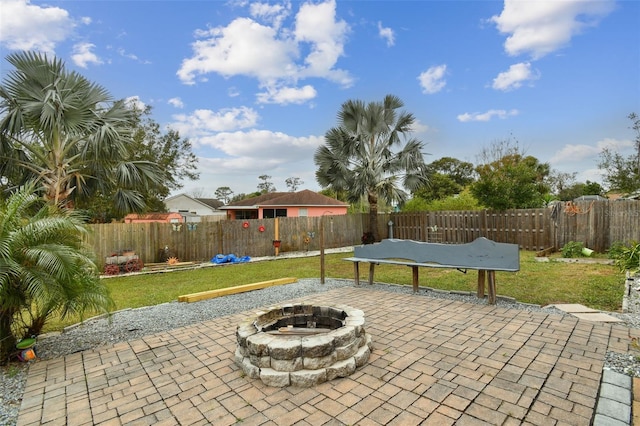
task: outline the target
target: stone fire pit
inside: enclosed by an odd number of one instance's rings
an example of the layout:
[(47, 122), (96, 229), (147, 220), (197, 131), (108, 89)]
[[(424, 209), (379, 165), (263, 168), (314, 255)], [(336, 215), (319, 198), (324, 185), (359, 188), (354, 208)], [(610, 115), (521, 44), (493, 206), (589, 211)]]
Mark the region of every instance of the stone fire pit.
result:
[(346, 306), (316, 306), (308, 304), (294, 304), (269, 308), (264, 311), (257, 312), (255, 316), (238, 325), (236, 333), (237, 341), (235, 361), (248, 377), (261, 379), (265, 385), (277, 387), (291, 386), (308, 387), (339, 377), (346, 377), (368, 361), (371, 349), (371, 339), (364, 329), (365, 319), (363, 311)]

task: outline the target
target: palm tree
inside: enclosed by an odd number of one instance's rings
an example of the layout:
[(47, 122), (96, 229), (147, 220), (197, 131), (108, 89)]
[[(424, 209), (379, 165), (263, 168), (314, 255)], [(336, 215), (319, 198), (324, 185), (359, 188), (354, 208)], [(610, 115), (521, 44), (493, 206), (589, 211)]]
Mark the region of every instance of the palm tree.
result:
[(329, 130), (325, 135), (326, 144), (319, 147), (315, 152), (314, 161), (317, 167), (316, 178), (319, 184), (324, 188), (328, 187), (337, 191), (346, 191), (349, 202), (357, 202), (366, 196), (369, 206), (370, 219), (368, 231), (374, 240), (378, 241), (377, 226), (378, 202), (380, 198), (390, 204), (396, 202), (403, 203), (408, 195), (402, 188), (412, 191), (426, 183), (425, 165), (422, 151), (424, 143), (414, 138), (407, 138), (416, 120), (412, 114), (398, 110), (403, 107), (403, 103), (397, 96), (387, 95), (382, 102), (371, 102), (367, 104), (359, 100), (349, 100), (343, 104), (338, 114), (339, 126)]
[(54, 313), (64, 317), (70, 314), (81, 314), (86, 311), (105, 312), (114, 306), (106, 288), (99, 280), (97, 268), (83, 247), (83, 236), (86, 232), (82, 219), (75, 211), (44, 204), (40, 197), (33, 193), (34, 185), (29, 185), (12, 194), (5, 200), (0, 200), (0, 363), (4, 362), (15, 347), (16, 339), (39, 334), (47, 319)]
[(31, 52), (20, 52), (8, 56), (7, 60), (15, 69), (8, 74), (0, 88), (0, 174), (6, 178), (2, 185), (12, 187), (34, 179), (40, 184), (46, 200), (56, 205), (62, 203), (69, 206), (73, 198), (85, 197), (93, 193), (114, 194), (114, 203), (120, 212), (143, 209), (145, 203), (139, 189), (152, 182), (160, 182), (163, 173), (156, 164), (148, 161), (130, 161), (132, 136), (136, 121), (135, 112), (122, 101), (114, 101), (106, 90), (75, 72), (67, 71), (63, 62), (55, 58), (51, 60), (45, 55)]

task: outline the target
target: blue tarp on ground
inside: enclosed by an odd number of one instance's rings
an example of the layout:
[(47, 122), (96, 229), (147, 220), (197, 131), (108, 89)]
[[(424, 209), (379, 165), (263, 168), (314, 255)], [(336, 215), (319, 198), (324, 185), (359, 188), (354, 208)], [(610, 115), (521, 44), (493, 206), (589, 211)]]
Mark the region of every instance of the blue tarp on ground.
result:
[(233, 254), (223, 255), (225, 254), (218, 254), (212, 258), (211, 262), (216, 264), (231, 263), (241, 263), (251, 261), (249, 256), (238, 257)]

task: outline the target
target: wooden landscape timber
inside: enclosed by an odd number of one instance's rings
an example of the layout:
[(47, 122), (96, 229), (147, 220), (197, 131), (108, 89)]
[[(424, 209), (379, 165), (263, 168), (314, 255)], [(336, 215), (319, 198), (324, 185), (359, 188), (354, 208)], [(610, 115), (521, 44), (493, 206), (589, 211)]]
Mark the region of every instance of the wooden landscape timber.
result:
[(262, 289), (273, 286), (293, 283), (297, 281), (297, 278), (287, 277), (286, 278), (282, 278), (249, 284), (238, 286), (201, 292), (184, 295), (178, 297), (178, 302), (185, 302), (189, 303), (238, 293)]

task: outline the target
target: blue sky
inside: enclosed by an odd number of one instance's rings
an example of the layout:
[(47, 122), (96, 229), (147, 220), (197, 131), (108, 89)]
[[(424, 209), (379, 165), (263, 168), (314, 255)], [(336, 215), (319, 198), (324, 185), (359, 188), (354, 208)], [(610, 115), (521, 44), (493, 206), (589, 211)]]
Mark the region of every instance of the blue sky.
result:
[(0, 0), (0, 45), (2, 77), (9, 71), (4, 56), (20, 49), (52, 53), (65, 60), (68, 66), (107, 88), (115, 98), (128, 98), (153, 107), (153, 118), (162, 125), (172, 127), (191, 140), (202, 178), (196, 182), (186, 182), (182, 192), (196, 191), (212, 197), (217, 187), (228, 186), (237, 194), (256, 191), (260, 175), (270, 175), (277, 190), (286, 191), (285, 179), (298, 176), (304, 183), (300, 189), (320, 190), (314, 178), (313, 152), (323, 142), (325, 132), (337, 124), (336, 114), (345, 100), (381, 101), (386, 94), (398, 95), (418, 120), (413, 135), (426, 143), (427, 162), (448, 156), (476, 164), (481, 150), (499, 141), (513, 137), (526, 152), (562, 172), (577, 172), (577, 181), (599, 181), (598, 154), (604, 146), (613, 148), (625, 156), (634, 152), (629, 112), (640, 113), (640, 1), (358, 1), (266, 2), (232, 1), (50, 1)]

